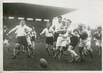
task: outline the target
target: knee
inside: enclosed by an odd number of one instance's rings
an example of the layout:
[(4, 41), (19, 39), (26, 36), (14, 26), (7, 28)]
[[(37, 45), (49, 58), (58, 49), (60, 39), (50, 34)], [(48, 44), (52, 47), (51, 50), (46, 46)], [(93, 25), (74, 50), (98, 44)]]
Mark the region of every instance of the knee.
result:
[(68, 47), (68, 51), (70, 51), (74, 48), (71, 46), (70, 46)]
[(20, 44), (18, 43), (16, 43), (15, 47), (20, 47)]

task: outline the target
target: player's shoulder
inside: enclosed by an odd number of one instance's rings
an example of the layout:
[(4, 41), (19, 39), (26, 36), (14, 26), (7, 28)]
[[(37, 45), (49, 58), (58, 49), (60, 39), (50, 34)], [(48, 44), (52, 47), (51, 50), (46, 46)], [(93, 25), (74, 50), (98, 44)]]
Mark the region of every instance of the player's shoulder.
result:
[(44, 27), (43, 31), (47, 31), (49, 29), (45, 28)]
[(16, 25), (15, 28), (20, 28), (20, 25)]
[(25, 24), (24, 28), (29, 29), (31, 32), (32, 30), (32, 28), (26, 25)]
[(45, 30), (47, 30), (47, 28), (42, 29)]
[(24, 27), (29, 28), (31, 28), (29, 26), (25, 25), (24, 26)]

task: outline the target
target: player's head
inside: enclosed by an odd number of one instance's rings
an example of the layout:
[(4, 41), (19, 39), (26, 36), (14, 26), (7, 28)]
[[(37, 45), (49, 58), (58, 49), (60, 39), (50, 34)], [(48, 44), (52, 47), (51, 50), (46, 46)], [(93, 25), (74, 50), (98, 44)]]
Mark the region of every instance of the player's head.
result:
[(66, 23), (65, 20), (64, 22), (63, 20), (62, 23), (65, 27)]
[(61, 23), (62, 21), (62, 16), (58, 16), (57, 19), (58, 17), (58, 22)]
[(74, 35), (78, 35), (79, 33), (80, 32), (76, 29), (73, 30)]
[(36, 27), (32, 26), (32, 30), (35, 30), (35, 28)]
[(29, 31), (26, 29), (24, 29), (26, 33), (26, 35)]
[(51, 22), (49, 21), (46, 22), (46, 26), (48, 29), (51, 25)]
[(102, 31), (102, 27), (100, 26), (98, 26), (97, 29), (100, 33)]
[(84, 28), (83, 24), (79, 24), (78, 27), (79, 30), (83, 30)]
[(26, 24), (25, 20), (21, 20), (20, 23), (21, 26), (27, 25)]
[(66, 23), (68, 26), (71, 25), (72, 21), (70, 19), (66, 19)]
[(69, 19), (66, 19), (67, 23), (70, 24), (73, 22)]

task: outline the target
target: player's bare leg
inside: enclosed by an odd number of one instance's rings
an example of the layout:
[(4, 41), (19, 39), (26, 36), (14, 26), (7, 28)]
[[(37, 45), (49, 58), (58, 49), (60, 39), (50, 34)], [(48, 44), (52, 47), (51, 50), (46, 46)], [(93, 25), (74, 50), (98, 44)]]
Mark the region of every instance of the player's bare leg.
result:
[(32, 57), (33, 53), (33, 49), (31, 45), (28, 45), (27, 49), (28, 57)]
[(59, 55), (60, 51), (60, 46), (56, 46), (56, 48), (54, 56), (55, 58)]
[(80, 57), (80, 62), (84, 62), (83, 53), (83, 51), (84, 47), (79, 47), (79, 51)]
[(53, 54), (55, 54), (56, 50), (56, 42), (53, 42)]
[(98, 49), (99, 53), (98, 51), (100, 57), (102, 49), (101, 40), (99, 40), (99, 41)]
[(20, 44), (17, 43), (14, 49), (13, 50), (13, 55), (12, 59), (16, 59), (16, 57), (20, 52)]
[(54, 52), (53, 54), (54, 50), (53, 52), (53, 45), (50, 45), (50, 50), (49, 48), (50, 52), (50, 55), (53, 56)]
[(33, 56), (35, 53), (33, 52), (36, 48), (35, 45), (35, 41), (32, 41), (32, 50), (33, 48), (32, 52)]
[(50, 48), (49, 44), (46, 44), (46, 50), (50, 57), (49, 48)]
[(58, 55), (58, 59), (60, 60), (62, 55), (63, 55), (63, 53), (64, 49), (63, 51), (64, 47), (62, 45), (60, 48), (60, 51)]
[(69, 46), (67, 50), (71, 53), (72, 59), (71, 63), (72, 62), (74, 62), (75, 60), (75, 62), (79, 59), (79, 55), (73, 50), (72, 51), (73, 47), (71, 46)]

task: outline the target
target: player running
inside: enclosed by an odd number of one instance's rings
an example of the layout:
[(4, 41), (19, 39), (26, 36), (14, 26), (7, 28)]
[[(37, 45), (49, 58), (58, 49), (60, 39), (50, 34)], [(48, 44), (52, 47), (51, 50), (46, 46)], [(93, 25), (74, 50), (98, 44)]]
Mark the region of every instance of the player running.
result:
[(37, 37), (37, 34), (35, 30), (35, 27), (32, 27), (32, 31), (30, 32), (31, 36), (31, 41), (32, 47), (35, 51), (35, 41)]
[(25, 36), (26, 33), (25, 30), (29, 31), (33, 30), (31, 28), (26, 25), (25, 20), (21, 20), (19, 25), (18, 25), (9, 31), (7, 35), (8, 35), (14, 31), (15, 31), (16, 37), (16, 45), (14, 49), (13, 50), (13, 59), (15, 59), (17, 55), (20, 51), (21, 49), (20, 50), (21, 47), (26, 49), (27, 51), (28, 49), (27, 50), (28, 46), (28, 42), (27, 44), (26, 34)]
[[(67, 43), (67, 38), (68, 36), (66, 32), (67, 32), (67, 29), (69, 25), (67, 23), (67, 20), (63, 20), (65, 21), (62, 21), (61, 29), (60, 27), (58, 31), (59, 33), (59, 35), (57, 39), (56, 46), (56, 52), (54, 57), (58, 57), (58, 59), (60, 59), (63, 53), (64, 49), (65, 47), (66, 49)], [(70, 22), (71, 24), (71, 20), (68, 20), (68, 22)]]
[(51, 27), (51, 22), (47, 22), (46, 27), (47, 28), (44, 28), (42, 32), (39, 34), (41, 35), (45, 34), (46, 40), (46, 49), (49, 55), (51, 55), (50, 51), (51, 52), (52, 49), (53, 51), (53, 30), (49, 27)]
[(58, 16), (57, 19), (58, 20), (53, 21), (53, 23), (51, 27), (52, 30), (53, 28), (54, 33), (53, 46), (54, 53), (56, 50), (56, 45), (57, 39), (59, 35), (59, 30), (60, 32), (59, 28), (60, 29), (62, 25), (62, 16)]

